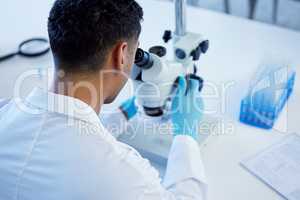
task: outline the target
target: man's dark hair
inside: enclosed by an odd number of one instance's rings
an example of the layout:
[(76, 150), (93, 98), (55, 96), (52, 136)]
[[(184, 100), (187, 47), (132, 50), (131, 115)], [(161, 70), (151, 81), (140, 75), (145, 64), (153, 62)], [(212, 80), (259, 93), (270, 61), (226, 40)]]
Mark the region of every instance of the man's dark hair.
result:
[(99, 65), (104, 64), (109, 49), (115, 44), (120, 41), (129, 41), (138, 38), (141, 31), (141, 21), (143, 17), (143, 10), (135, 0), (56, 0), (52, 9), (51, 10), (48, 22), (48, 32), (52, 51), (54, 55), (55, 61), (59, 68), (68, 71), (76, 71), (82, 69), (86, 69), (92, 71), (98, 70)]

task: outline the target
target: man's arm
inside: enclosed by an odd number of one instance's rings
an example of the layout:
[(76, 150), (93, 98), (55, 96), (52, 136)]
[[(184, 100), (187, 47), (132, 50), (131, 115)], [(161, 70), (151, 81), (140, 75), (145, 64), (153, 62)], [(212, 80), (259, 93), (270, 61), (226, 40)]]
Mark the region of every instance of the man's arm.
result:
[(179, 79), (179, 88), (173, 102), (172, 109), (172, 121), (174, 125), (174, 139), (169, 156), (165, 179), (161, 182), (157, 172), (146, 160), (141, 158), (138, 153), (133, 150), (126, 153), (126, 164), (124, 166), (124, 172), (135, 171), (131, 173), (126, 173), (127, 179), (137, 187), (129, 190), (129, 195), (140, 197), (134, 199), (153, 200), (206, 200), (207, 185), (202, 160), (198, 143), (196, 141), (198, 137), (198, 129), (197, 125), (201, 119), (203, 108), (202, 100), (199, 96), (199, 83), (195, 80), (189, 80), (189, 89), (187, 90), (187, 84), (184, 78)]
[(188, 136), (177, 136), (174, 141), (170, 154), (168, 164), (166, 175), (163, 181), (160, 180), (159, 173), (150, 164), (148, 160), (144, 159), (132, 148), (124, 144), (120, 143), (122, 147), (122, 153), (119, 159), (123, 161), (119, 163), (120, 171), (115, 172), (121, 174), (119, 183), (126, 182), (120, 187), (127, 191), (121, 194), (123, 200), (193, 200), (206, 200), (206, 196), (207, 186), (204, 174), (204, 171), (198, 145), (193, 139)]
[[(190, 78), (187, 82), (182, 76), (178, 82), (178, 90), (172, 102), (172, 120), (174, 127), (174, 140), (168, 160), (166, 175), (164, 181), (164, 186), (175, 195), (177, 199), (206, 199), (207, 184), (206, 180), (201, 156), (199, 146), (197, 142), (199, 135), (198, 125), (202, 117), (203, 109), (203, 102), (200, 96), (200, 83), (198, 80)], [(187, 84), (190, 87), (187, 89)]]
[(165, 177), (163, 183), (164, 187), (169, 191), (173, 193), (178, 199), (199, 200), (203, 200), (207, 199), (206, 195), (207, 191), (207, 183), (203, 164), (198, 143), (192, 138), (188, 136), (176, 136), (173, 143), (168, 160), (168, 163)]
[[(207, 184), (204, 172), (204, 165), (203, 167), (199, 146), (197, 142), (199, 135), (198, 125), (202, 117), (203, 109), (203, 102), (200, 96), (199, 86), (200, 82), (192, 78), (187, 81), (182, 77), (180, 77), (179, 82), (178, 89), (172, 103), (172, 120), (174, 127), (174, 141), (169, 156), (166, 174), (164, 181), (164, 186), (175, 195), (179, 199), (206, 199)], [(189, 87), (187, 90), (187, 84)]]

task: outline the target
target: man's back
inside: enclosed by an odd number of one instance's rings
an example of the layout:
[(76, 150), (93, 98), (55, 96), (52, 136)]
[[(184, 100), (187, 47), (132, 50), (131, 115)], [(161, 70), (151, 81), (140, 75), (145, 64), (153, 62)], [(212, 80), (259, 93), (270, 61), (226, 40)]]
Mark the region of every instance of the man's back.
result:
[[(101, 167), (94, 169), (96, 166), (88, 164), (91, 162), (96, 162), (95, 158), (91, 158), (96, 149), (100, 159), (102, 153), (100, 148), (102, 140), (92, 140), (93, 136), (85, 137), (79, 133), (79, 131), (70, 126), (67, 126), (67, 118), (64, 116), (46, 112), (39, 114), (30, 114), (19, 110), (15, 103), (9, 103), (11, 104), (3, 108), (7, 112), (2, 112), (1, 117), (0, 140), (1, 151), (0, 152), (0, 189), (0, 199), (6, 200), (13, 199), (83, 199), (89, 197), (80, 198), (80, 190), (83, 182), (90, 183), (92, 177), (88, 175), (89, 172), (98, 173), (99, 177), (102, 172)], [(89, 188), (90, 192), (85, 192), (84, 195), (92, 194), (93, 188)], [(100, 146), (95, 146), (96, 141)], [(99, 191), (99, 187), (93, 189)], [(90, 180), (85, 180), (88, 176)]]
[[(126, 177), (131, 175), (136, 172), (135, 161), (138, 157), (133, 156), (134, 150), (127, 146), (119, 143), (109, 134), (105, 130), (99, 122), (98, 124), (85, 121), (85, 118), (90, 120), (91, 122), (96, 121), (94, 113), (89, 113), (80, 119), (80, 115), (69, 115), (62, 113), (46, 110), (42, 102), (38, 102), (37, 97), (31, 97), (30, 101), (36, 105), (30, 105), (26, 102), (15, 104), (17, 103), (11, 102), (0, 110), (0, 164), (0, 200), (21, 199), (41, 199), (46, 200), (69, 199), (118, 199), (117, 195), (124, 194), (122, 191), (129, 190), (130, 182)], [(140, 165), (150, 167), (146, 161), (141, 159)], [(118, 167), (123, 166), (128, 172), (125, 175)], [(148, 168), (154, 173), (153, 181), (158, 175), (152, 168)], [(133, 160), (129, 166), (127, 160)], [(37, 96), (41, 97), (41, 93), (39, 90)], [(141, 180), (140, 183), (150, 181)], [(132, 184), (140, 184), (136, 182)]]

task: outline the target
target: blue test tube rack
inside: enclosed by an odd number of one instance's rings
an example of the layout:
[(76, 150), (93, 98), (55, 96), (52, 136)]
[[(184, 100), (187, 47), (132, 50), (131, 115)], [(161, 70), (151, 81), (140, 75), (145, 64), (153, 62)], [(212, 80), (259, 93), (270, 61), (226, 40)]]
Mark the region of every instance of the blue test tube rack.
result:
[[(292, 93), (295, 81), (296, 74), (295, 70), (288, 74), (284, 81), (279, 84), (274, 82), (274, 75), (273, 71), (269, 71), (267, 75), (265, 73), (264, 77), (269, 83), (271, 86), (255, 91), (252, 89), (249, 90), (247, 96), (241, 101), (240, 114), (240, 122), (253, 126), (265, 129), (272, 129), (275, 123), (288, 100)], [(279, 94), (274, 95), (276, 91)]]

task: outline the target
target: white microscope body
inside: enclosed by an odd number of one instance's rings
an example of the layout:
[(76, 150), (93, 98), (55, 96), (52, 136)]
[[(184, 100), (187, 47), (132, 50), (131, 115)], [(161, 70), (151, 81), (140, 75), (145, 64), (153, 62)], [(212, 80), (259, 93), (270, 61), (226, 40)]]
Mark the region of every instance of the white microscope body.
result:
[(172, 39), (173, 43), (173, 60), (167, 60), (167, 51), (165, 47), (161, 46), (155, 46), (150, 48), (149, 53), (139, 49), (136, 55), (136, 59), (131, 78), (134, 82), (135, 90), (138, 102), (144, 109), (146, 115), (153, 116), (155, 117), (165, 115), (168, 111), (170, 101), (174, 91), (173, 89), (177, 79), (180, 76), (186, 77), (191, 75), (195, 78), (201, 81), (200, 85), (204, 84), (203, 83), (202, 79), (196, 75), (198, 69), (197, 64), (200, 58), (200, 55), (206, 53), (209, 47), (209, 42), (201, 34), (186, 32), (185, 13), (185, 0), (175, 0), (176, 22), (176, 30), (174, 34), (170, 31), (166, 31), (163, 37), (164, 42), (166, 43)]

